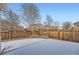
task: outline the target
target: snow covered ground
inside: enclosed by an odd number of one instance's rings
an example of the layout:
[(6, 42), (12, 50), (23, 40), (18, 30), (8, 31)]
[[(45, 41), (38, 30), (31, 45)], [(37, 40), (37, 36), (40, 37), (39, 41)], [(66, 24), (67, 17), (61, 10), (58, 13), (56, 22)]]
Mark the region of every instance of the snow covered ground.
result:
[[(32, 39), (28, 39), (27, 41), (25, 38), (24, 40), (20, 40), (19, 41), (17, 40), (17, 41), (15, 41), (15, 45), (11, 45), (12, 44), (12, 42), (10, 42), (9, 43), (7, 42), (8, 46), (10, 44), (12, 47), (21, 47), (21, 48), (17, 49), (16, 50), (10, 51), (9, 52), (5, 53), (6, 55), (79, 55), (79, 43), (74, 43), (74, 42), (60, 41), (60, 40), (55, 40), (56, 39), (32, 38)], [(21, 47), (21, 46), (24, 46), (24, 47)], [(4, 42), (3, 45), (4, 45)], [(21, 42), (19, 43), (19, 42)], [(28, 44), (30, 44), (28, 45)], [(29, 43), (28, 42), (29, 42)]]
[(39, 39), (39, 40), (36, 38), (33, 39), (29, 38), (25, 39), (27, 38), (22, 38), (24, 39), (15, 40), (9, 41), (1, 42), (1, 51), (4, 47), (5, 48), (4, 52), (6, 52), (12, 50), (18, 49), (28, 45), (31, 44), (32, 44), (41, 40), (42, 40), (44, 39)]

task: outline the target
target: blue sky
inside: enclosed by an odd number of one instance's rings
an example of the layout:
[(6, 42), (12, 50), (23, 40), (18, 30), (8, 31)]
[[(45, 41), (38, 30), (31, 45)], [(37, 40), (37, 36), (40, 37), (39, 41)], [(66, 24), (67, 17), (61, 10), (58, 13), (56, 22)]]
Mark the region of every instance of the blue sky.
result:
[[(64, 4), (59, 3), (61, 4), (56, 3), (58, 4), (54, 3), (49, 4), (51, 3), (36, 3), (37, 6), (40, 10), (41, 20), (44, 21), (47, 14), (51, 15), (51, 16), (53, 20), (53, 21), (57, 21), (61, 24), (66, 21), (71, 21), (72, 23), (78, 21), (79, 21), (79, 4), (69, 4), (65, 3), (67, 4), (62, 3)], [(21, 14), (21, 11), (20, 13), (21, 9), (21, 4), (17, 3), (18, 4), (11, 4), (13, 3), (7, 5), (12, 9), (12, 10), (18, 14)], [(21, 24), (24, 25), (27, 23), (25, 21), (21, 21)]]

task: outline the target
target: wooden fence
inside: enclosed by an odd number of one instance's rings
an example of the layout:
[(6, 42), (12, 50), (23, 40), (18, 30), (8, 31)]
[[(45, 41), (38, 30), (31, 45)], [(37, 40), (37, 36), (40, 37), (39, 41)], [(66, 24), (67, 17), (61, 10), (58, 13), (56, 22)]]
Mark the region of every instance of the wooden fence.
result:
[(79, 42), (79, 31), (42, 31), (41, 30), (40, 35), (45, 36), (49, 36), (47, 37), (57, 39), (61, 40), (74, 41)]
[(4, 39), (7, 40), (5, 39), (18, 38), (29, 37), (31, 35), (32, 36), (41, 37), (45, 37), (57, 39), (62, 40), (72, 41), (76, 41), (79, 42), (79, 31), (32, 31), (34, 32), (28, 31), (19, 31), (15, 32), (1, 32), (1, 39), (4, 40)]
[(18, 31), (16, 32), (1, 32), (1, 40), (5, 40), (15, 38), (20, 38), (27, 37), (32, 34), (31, 33), (30, 31)]

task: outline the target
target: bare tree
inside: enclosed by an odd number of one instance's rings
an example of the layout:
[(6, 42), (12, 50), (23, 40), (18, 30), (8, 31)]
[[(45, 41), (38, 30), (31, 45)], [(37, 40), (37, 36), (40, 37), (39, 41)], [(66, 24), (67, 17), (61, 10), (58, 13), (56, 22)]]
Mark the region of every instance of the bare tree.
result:
[(52, 25), (53, 21), (52, 17), (50, 15), (46, 15), (46, 17), (47, 25), (50, 26)]
[[(1, 28), (1, 23), (2, 17), (1, 19), (2, 14), (6, 15), (7, 13), (7, 7), (5, 3), (0, 3), (0, 30)], [(1, 49), (1, 35), (0, 37), (0, 54), (2, 54), (2, 50), (4, 49)], [(1, 34), (1, 31), (0, 33)], [(4, 48), (5, 48), (5, 47), (4, 46)]]
[(64, 22), (62, 26), (63, 29), (66, 30), (70, 30), (72, 26), (71, 23), (72, 22), (67, 22), (69, 21), (65, 22)]
[(12, 39), (12, 32), (17, 30), (16, 27), (19, 23), (18, 18), (20, 17), (10, 9), (8, 12), (8, 17), (10, 24), (11, 37)]
[(31, 27), (31, 25), (35, 23), (39, 18), (39, 10), (36, 5), (32, 4), (22, 4), (22, 7), (24, 15), (25, 16), (30, 28), (30, 30), (32, 30)]
[(53, 25), (55, 26), (55, 30), (59, 30), (60, 26), (60, 23), (58, 21), (54, 21), (54, 24)]
[[(3, 16), (7, 17), (7, 10), (8, 12), (7, 4), (5, 3), (0, 3), (0, 17)], [(0, 18), (1, 21), (3, 19), (1, 18)]]
[(38, 21), (40, 17), (39, 16), (39, 10), (36, 5), (29, 3), (31, 4), (22, 4), (22, 7), (24, 15), (25, 16), (29, 26), (29, 30), (31, 30), (33, 35), (33, 23), (34, 24)]
[(0, 11), (7, 11), (7, 8), (6, 3), (0, 3)]
[(45, 30), (50, 30), (51, 27), (53, 23), (53, 20), (51, 16), (47, 14), (46, 17), (45, 22), (44, 20), (44, 24), (45, 26), (44, 25)]

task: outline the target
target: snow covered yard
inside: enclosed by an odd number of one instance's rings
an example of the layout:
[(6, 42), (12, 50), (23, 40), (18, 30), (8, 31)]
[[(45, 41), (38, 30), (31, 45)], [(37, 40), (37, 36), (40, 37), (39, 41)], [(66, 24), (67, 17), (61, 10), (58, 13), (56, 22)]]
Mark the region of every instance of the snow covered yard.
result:
[(39, 39), (39, 40), (36, 38), (30, 39), (32, 38), (22, 38), (24, 39), (14, 40), (13, 40), (1, 42), (1, 49), (6, 48), (4, 52), (9, 52), (7, 51), (15, 50), (21, 48), (30, 44), (32, 44), (41, 40), (42, 40), (44, 39)]
[[(11, 49), (19, 47), (21, 47), (21, 48), (11, 51), (10, 51), (4, 54), (9, 55), (79, 55), (79, 43), (70, 42), (57, 40), (42, 38), (31, 38), (33, 39), (28, 39), (13, 41), (15, 42), (12, 41), (5, 43), (9, 46), (10, 45), (13, 47)], [(4, 45), (4, 43), (1, 44)], [(15, 43), (15, 46), (14, 44)], [(28, 44), (29, 44), (29, 45), (28, 46)], [(22, 47), (23, 46), (25, 47)]]

